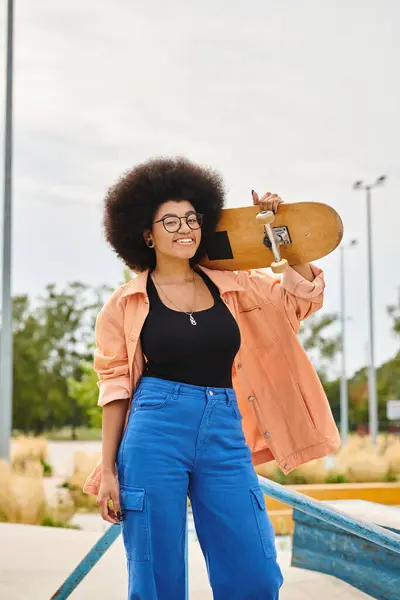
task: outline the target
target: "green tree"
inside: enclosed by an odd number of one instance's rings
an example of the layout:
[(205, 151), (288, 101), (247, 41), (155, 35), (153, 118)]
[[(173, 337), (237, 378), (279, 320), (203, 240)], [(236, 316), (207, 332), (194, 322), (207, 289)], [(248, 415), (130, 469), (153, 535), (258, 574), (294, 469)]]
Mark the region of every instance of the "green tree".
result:
[(337, 326), (338, 315), (334, 313), (330, 313), (323, 315), (315, 314), (302, 322), (299, 334), (299, 338), (304, 348), (309, 354), (315, 366), (324, 389), (330, 404), (335, 421), (339, 423), (340, 417), (340, 380), (336, 377), (332, 377), (334, 362), (338, 353), (341, 348), (340, 334), (335, 331)]
[(109, 287), (103, 286), (93, 289), (84, 284), (76, 282), (69, 285), (59, 293), (54, 285), (47, 285), (44, 296), (40, 297), (35, 307), (31, 306), (27, 295), (19, 296), (13, 299), (14, 359), (14, 385), (13, 428), (40, 433), (45, 429), (70, 425), (74, 428), (79, 425), (87, 423), (89, 418), (84, 410), (68, 392), (68, 378), (73, 377), (79, 381), (83, 375), (82, 362), (91, 358), (95, 318), (109, 291)]
[(329, 371), (337, 354), (341, 349), (340, 334), (334, 332), (336, 327), (338, 318), (337, 314), (329, 313), (330, 314), (320, 315), (316, 314), (303, 321), (300, 329), (299, 336), (301, 342), (304, 348), (313, 357), (318, 373), (323, 380), (331, 379)]
[(83, 361), (81, 364), (82, 375), (80, 380), (77, 380), (72, 377), (68, 378), (68, 384), (69, 394), (76, 402), (79, 407), (83, 409), (89, 420), (89, 425), (94, 428), (101, 428), (102, 415), (101, 410), (97, 405), (98, 397), (98, 388), (97, 383), (98, 379), (97, 374), (91, 363)]

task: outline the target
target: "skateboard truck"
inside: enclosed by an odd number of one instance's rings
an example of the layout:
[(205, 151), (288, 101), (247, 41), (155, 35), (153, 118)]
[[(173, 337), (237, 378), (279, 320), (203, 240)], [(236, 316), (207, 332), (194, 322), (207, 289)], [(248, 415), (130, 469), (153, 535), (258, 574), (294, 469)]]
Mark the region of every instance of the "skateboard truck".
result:
[(274, 257), (274, 261), (271, 265), (272, 271), (277, 274), (285, 272), (289, 266), (288, 261), (280, 256), (279, 246), (280, 242), (276, 239), (275, 233), (271, 225), (275, 220), (275, 214), (271, 211), (262, 211), (257, 214), (256, 218), (261, 221), (264, 225), (265, 234), (264, 243), (272, 252)]

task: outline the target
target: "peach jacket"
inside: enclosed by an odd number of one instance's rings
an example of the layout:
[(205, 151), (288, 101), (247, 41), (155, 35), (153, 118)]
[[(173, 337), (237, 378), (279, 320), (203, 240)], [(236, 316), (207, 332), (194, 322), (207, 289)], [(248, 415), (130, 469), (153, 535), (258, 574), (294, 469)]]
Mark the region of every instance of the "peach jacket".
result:
[[(239, 271), (235, 272), (202, 269), (218, 287), (222, 298), (238, 323), (241, 334), (241, 346), (234, 360), (232, 371), (233, 383), (242, 417), (243, 430), (255, 465), (275, 459), (283, 473), (287, 474), (303, 463), (327, 455), (340, 447), (340, 436), (323, 388), (313, 367), (297, 336), (301, 321), (322, 307), (325, 283), (321, 269), (312, 264), (314, 279), (311, 283), (290, 267), (281, 279), (272, 277), (264, 270)], [(149, 311), (149, 303), (146, 286), (149, 271), (145, 271), (116, 290), (101, 310), (96, 320), (96, 347), (94, 357), (94, 365), (99, 377), (99, 406), (119, 399), (132, 398), (133, 392), (144, 369), (145, 361), (140, 344), (140, 332)], [(83, 491), (97, 495), (101, 478), (100, 463), (86, 481)]]

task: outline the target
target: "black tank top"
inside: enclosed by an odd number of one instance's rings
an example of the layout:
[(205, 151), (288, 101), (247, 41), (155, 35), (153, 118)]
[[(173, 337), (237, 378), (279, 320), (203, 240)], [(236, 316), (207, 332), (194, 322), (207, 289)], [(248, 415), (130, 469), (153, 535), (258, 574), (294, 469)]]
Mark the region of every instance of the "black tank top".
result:
[(208, 287), (214, 299), (214, 304), (211, 308), (193, 313), (197, 325), (192, 325), (187, 314), (168, 308), (161, 300), (149, 274), (147, 285), (147, 292), (150, 304), (150, 310), (141, 332), (142, 349), (147, 361), (143, 376), (160, 378), (194, 385), (216, 387), (232, 387), (232, 364), (240, 346), (240, 331), (234, 318), (220, 296), (218, 288), (200, 269), (198, 272)]

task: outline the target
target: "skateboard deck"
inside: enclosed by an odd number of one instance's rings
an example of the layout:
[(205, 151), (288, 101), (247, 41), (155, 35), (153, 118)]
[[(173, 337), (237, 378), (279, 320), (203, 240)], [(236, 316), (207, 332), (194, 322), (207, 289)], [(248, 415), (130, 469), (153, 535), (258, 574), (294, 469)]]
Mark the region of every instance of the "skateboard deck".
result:
[[(343, 235), (343, 223), (337, 212), (331, 207), (323, 203), (307, 202), (281, 204), (276, 215), (270, 212), (260, 214), (259, 206), (224, 209), (215, 233), (206, 241), (207, 257), (200, 263), (209, 269), (227, 270), (243, 270), (270, 267), (276, 272), (283, 272), (288, 265), (303, 264), (320, 258), (332, 252), (339, 244)], [(279, 260), (283, 265), (278, 268)]]

